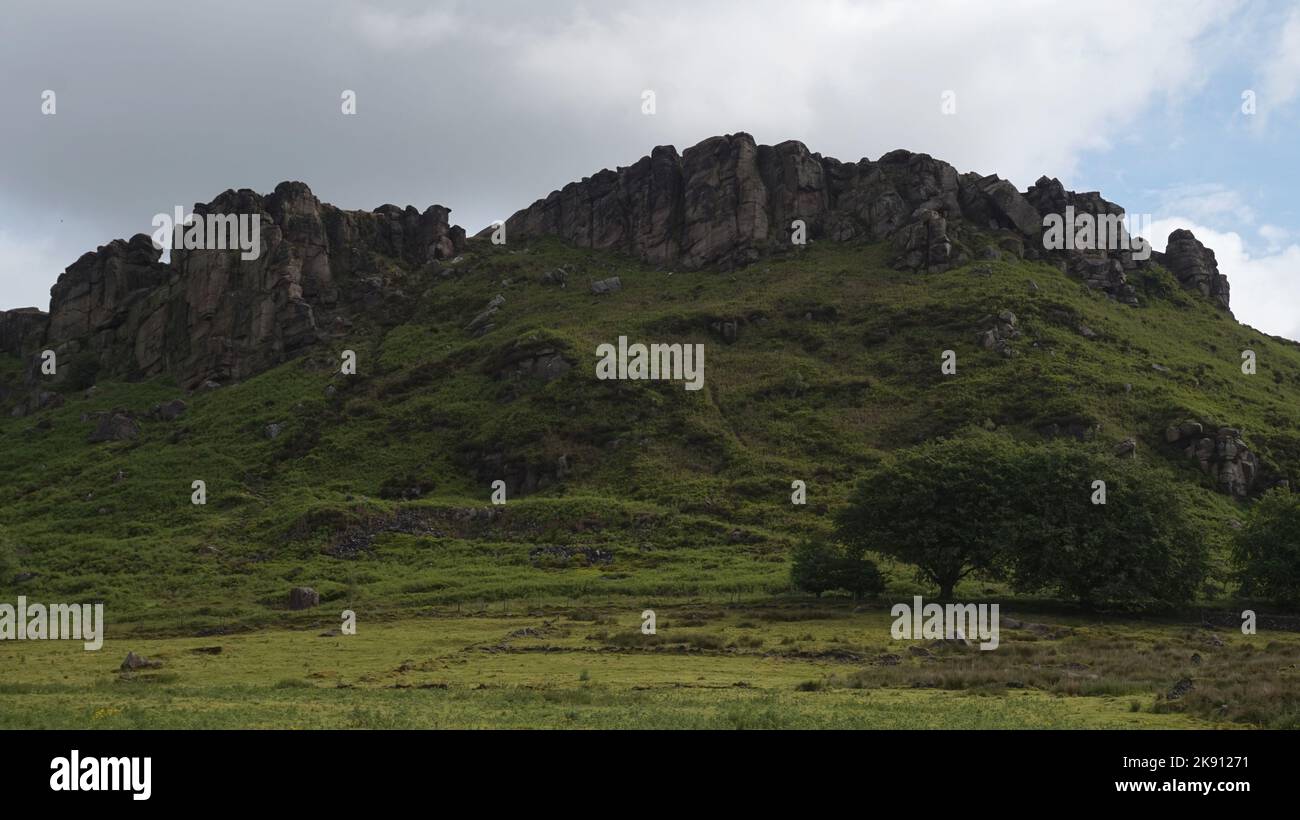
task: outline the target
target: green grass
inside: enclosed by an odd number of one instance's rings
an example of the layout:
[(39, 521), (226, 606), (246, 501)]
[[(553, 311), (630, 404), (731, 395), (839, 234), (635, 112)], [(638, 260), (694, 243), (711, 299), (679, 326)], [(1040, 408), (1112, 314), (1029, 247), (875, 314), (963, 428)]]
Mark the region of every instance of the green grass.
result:
[[(1045, 640), (1023, 630), (1004, 630), (1002, 649), (989, 652), (933, 649), (931, 658), (913, 655), (917, 642), (891, 642), (885, 611), (852, 612), (842, 607), (706, 607), (685, 605), (660, 609), (657, 634), (641, 635), (637, 607), (435, 616), (376, 623), (360, 620), (356, 636), (280, 630), (199, 638), (109, 639), (98, 653), (64, 642), (0, 644), (5, 680), (0, 685), (0, 727), (97, 728), (337, 727), (341, 728), (494, 727), (665, 728), (1154, 728), (1252, 724), (1296, 727), (1295, 696), (1274, 685), (1248, 716), (1207, 703), (1223, 696), (1240, 710), (1238, 694), (1258, 685), (1261, 669), (1300, 659), (1300, 636), (1278, 643), (1221, 632), (1224, 647), (1207, 648), (1204, 634), (1177, 625), (1142, 622), (1075, 627), (1074, 635)], [(116, 664), (128, 648), (163, 663), (158, 669), (122, 674)], [(1185, 702), (1164, 701), (1162, 694), (1184, 675), (1193, 675), (1198, 687)], [(880, 665), (881, 655), (901, 657), (897, 665)], [(1188, 658), (1195, 650), (1206, 659), (1194, 668)]]
[[(406, 692), (308, 691), (293, 683), (310, 672), (286, 642), (326, 612), (353, 608), (364, 622), (415, 630), (430, 613), (512, 612), (672, 604), (759, 605), (789, 596), (787, 550), (798, 537), (825, 533), (857, 477), (887, 451), (977, 423), (1034, 441), (1048, 423), (1094, 426), (1098, 449), (1135, 435), (1140, 455), (1184, 481), (1217, 555), (1205, 602), (1222, 604), (1235, 594), (1224, 549), (1244, 506), (1213, 491), (1188, 459), (1162, 442), (1166, 424), (1189, 417), (1234, 425), (1277, 475), (1300, 479), (1300, 346), (1247, 328), (1177, 286), (1160, 268), (1136, 277), (1143, 307), (1120, 306), (1049, 266), (1000, 260), (928, 276), (889, 270), (884, 247), (820, 244), (731, 273), (662, 271), (618, 256), (543, 241), (507, 249), (477, 242), (447, 277), (388, 267), (410, 310), (359, 315), (352, 329), (253, 379), (186, 397), (190, 410), (177, 422), (144, 421), (137, 441), (90, 445), (83, 414), (123, 407), (141, 412), (183, 393), (170, 381), (100, 382), (91, 397), (68, 389), (65, 406), (18, 419), (0, 405), (0, 600), (104, 601), (113, 642), (266, 639), (283, 658), (242, 667), (223, 657), (193, 661), (239, 670), (223, 680), (186, 679), (147, 686), (15, 676), (9, 671), (57, 649), (0, 646), (19, 666), (4, 665), (0, 685), (47, 683), (56, 690), (5, 694), (0, 721), (69, 721), (78, 692), (91, 692), (123, 719), (171, 720), (151, 708), (160, 698), (209, 703), (213, 725), (265, 724), (346, 725), (347, 720), (452, 725), (460, 712), (491, 723), (504, 693), (457, 689)], [(788, 725), (821, 725), (832, 713), (888, 726), (958, 714), (936, 704), (1004, 704), (981, 714), (988, 725), (1044, 724), (1069, 694), (1043, 678), (1040, 689), (962, 700), (961, 692), (897, 689), (872, 701), (847, 673), (803, 669), (752, 690), (678, 690), (643, 694), (655, 719), (704, 726), (789, 712)], [(679, 383), (597, 382), (595, 348), (618, 337), (706, 344), (705, 390), (688, 393)], [(542, 670), (528, 686), (575, 686), (588, 669), (594, 726), (634, 721), (633, 688), (608, 681), (602, 655), (551, 670), (549, 655), (529, 654), (520, 659)], [(1113, 691), (1115, 720), (1182, 721), (1184, 716), (1150, 711), (1156, 681), (1118, 670), (1095, 687)], [(565, 455), (569, 475), (491, 508), (492, 455), (545, 476)], [(753, 682), (785, 637), (785, 623), (759, 621), (761, 646), (739, 644), (724, 677)], [(1010, 360), (978, 347), (983, 316), (1015, 311), (1023, 333)], [(560, 349), (575, 367), (553, 383), (517, 375), (507, 363), (528, 350)], [(569, 709), (525, 688), (518, 695), (518, 724), (561, 725)], [(923, 592), (907, 566), (882, 560), (891, 597)], [(490, 333), (476, 338), (464, 326), (498, 292), (507, 298)], [(310, 584), (322, 593), (322, 611), (288, 612), (288, 588)], [(607, 563), (533, 554), (545, 546), (604, 550)], [(1261, 725), (1291, 717), (1230, 706), (1225, 719)], [(722, 319), (742, 321), (737, 342), (725, 345), (709, 324)], [(587, 282), (620, 275), (623, 292), (593, 297)], [(1001, 586), (974, 578), (957, 590), (967, 597), (1002, 593)], [(542, 287), (540, 276), (562, 264), (570, 270), (568, 288)], [(0, 382), (19, 383), (21, 363), (0, 356)], [(344, 348), (358, 352), (358, 375), (336, 373)], [(794, 479), (808, 482), (808, 506), (788, 503)], [(1240, 350), (1258, 353), (1259, 374), (1240, 374)], [(940, 375), (940, 353), (957, 351), (958, 375)], [(207, 506), (189, 503), (196, 478), (207, 482)], [(335, 549), (358, 533), (370, 547), (354, 554)], [(966, 690), (981, 691), (987, 683), (973, 670)], [(419, 499), (400, 498), (401, 488), (422, 486)], [(276, 440), (263, 433), (272, 421), (284, 426)], [(1075, 710), (1060, 719), (1097, 725)], [(1141, 712), (1128, 712), (1136, 680)]]

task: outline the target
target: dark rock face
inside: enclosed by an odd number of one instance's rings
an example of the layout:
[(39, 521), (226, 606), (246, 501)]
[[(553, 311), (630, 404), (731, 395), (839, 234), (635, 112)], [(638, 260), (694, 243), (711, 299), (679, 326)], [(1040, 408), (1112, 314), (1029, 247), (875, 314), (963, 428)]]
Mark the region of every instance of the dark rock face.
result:
[[(435, 205), (422, 211), (385, 204), (371, 212), (345, 211), (319, 201), (302, 182), (283, 182), (269, 195), (233, 189), (194, 209), (196, 216), (247, 215), (259, 220), (259, 257), (243, 260), (240, 250), (173, 250), (168, 264), (145, 234), (109, 243), (75, 261), (52, 288), (49, 315), (33, 308), (0, 312), (0, 351), (28, 359), (28, 387), (35, 386), (37, 354), (48, 347), (59, 356), (55, 384), (72, 372), (76, 386), (87, 386), (98, 376), (140, 378), (170, 373), (187, 389), (236, 382), (276, 365), (345, 327), (360, 310), (387, 317), (412, 309), (394, 281), (393, 262), (416, 275), (435, 271), (466, 248), (465, 231), (448, 223), (449, 209)], [(1123, 210), (1094, 193), (1073, 193), (1046, 176), (1024, 193), (997, 176), (958, 172), (942, 160), (901, 150), (850, 163), (812, 153), (799, 141), (759, 146), (749, 134), (740, 133), (708, 139), (682, 152), (662, 145), (629, 167), (607, 170), (566, 186), (512, 216), (506, 223), (507, 240), (553, 234), (582, 247), (622, 251), (663, 266), (736, 268), (769, 253), (793, 249), (793, 221), (802, 220), (807, 241), (889, 241), (896, 268), (932, 273), (980, 259), (1041, 258), (1123, 302), (1137, 303), (1127, 275), (1147, 263), (1124, 251), (1056, 251), (1043, 248), (1043, 217), (1072, 207), (1079, 213), (1118, 215)], [(1155, 254), (1186, 286), (1227, 307), (1229, 290), (1212, 253), (1186, 231), (1173, 232), (1166, 255)], [(617, 293), (622, 283), (615, 277), (589, 283), (593, 294)], [(471, 320), (476, 334), (491, 333), (493, 306)], [(543, 284), (565, 286), (567, 272), (549, 273)]]
[(319, 592), (309, 587), (293, 587), (290, 592), (289, 608), (293, 610), (299, 610), (318, 606), (320, 602)]
[(49, 315), (35, 307), (0, 311), (0, 352), (16, 356), (27, 356), (38, 352), (44, 341), (49, 320)]
[(1212, 299), (1224, 309), (1229, 309), (1230, 290), (1227, 278), (1218, 272), (1217, 262), (1214, 252), (1206, 247), (1188, 230), (1178, 229), (1169, 235), (1165, 253), (1157, 255), (1160, 262), (1176, 276), (1184, 288), (1197, 290), (1203, 296)]
[(302, 182), (284, 182), (266, 197), (247, 190), (227, 191), (208, 204), (195, 206), (194, 214), (246, 214), (260, 219), (258, 258), (243, 260), (239, 250), (173, 250), (170, 264), (162, 263), (150, 237), (141, 234), (105, 245), (71, 265), (52, 289), (50, 315), (30, 309), (0, 313), (0, 351), (30, 357), (44, 344), (58, 352), (60, 369), (70, 361), (100, 373), (142, 378), (170, 371), (185, 387), (194, 388), (210, 380), (237, 381), (273, 366), (318, 340), (339, 314), (374, 306), (371, 291), (384, 288), (377, 256), (397, 260), (416, 270), (464, 250), (465, 231), (448, 224), (449, 209), (435, 205), (423, 211), (386, 205), (369, 212), (345, 211), (320, 202)]
[(1164, 436), (1167, 442), (1181, 449), (1187, 457), (1196, 459), (1202, 472), (1212, 477), (1218, 491), (1244, 500), (1260, 485), (1262, 466), (1259, 459), (1249, 448), (1238, 429), (1227, 427), (1212, 427), (1193, 420), (1169, 425)]
[(89, 436), (88, 441), (94, 443), (129, 440), (137, 438), (140, 432), (139, 426), (132, 414), (125, 410), (114, 410), (114, 411), (100, 415), (96, 426)]
[[(740, 133), (707, 139), (679, 154), (670, 146), (661, 146), (630, 167), (602, 171), (553, 193), (507, 219), (507, 238), (556, 235), (579, 246), (621, 251), (664, 266), (733, 268), (754, 261), (765, 252), (790, 247), (793, 220), (804, 220), (809, 240), (891, 240), (895, 267), (926, 272), (941, 271), (976, 258), (998, 258), (1004, 253), (1053, 262), (1072, 275), (1124, 303), (1138, 304), (1127, 274), (1148, 264), (1130, 250), (1054, 250), (1043, 247), (1043, 219), (1050, 214), (1064, 215), (1067, 208), (1094, 217), (1123, 217), (1123, 209), (1095, 194), (1066, 191), (1059, 180), (1042, 177), (1024, 194), (996, 175), (960, 174), (951, 166), (927, 155), (895, 150), (874, 161), (846, 163), (810, 152), (801, 142), (789, 141), (773, 146), (757, 145), (749, 134)], [(1172, 246), (1180, 280), (1227, 305), (1227, 285), (1200, 244)], [(974, 248), (978, 232), (996, 240), (999, 247)]]
[[(672, 146), (661, 146), (630, 167), (604, 171), (569, 185), (509, 218), (506, 237), (557, 235), (579, 246), (623, 251), (654, 263), (694, 269), (707, 266), (734, 267), (750, 263), (772, 248), (789, 245), (793, 219), (804, 220), (809, 238), (842, 241), (853, 239), (881, 240), (892, 237), (902, 226), (916, 226), (899, 245), (907, 267), (935, 268), (949, 263), (944, 219), (962, 215), (962, 194), (986, 204), (986, 219), (1013, 227), (1018, 219), (1032, 229), (1032, 209), (1008, 183), (996, 184), (974, 175), (967, 192), (954, 168), (923, 154), (895, 151), (874, 162), (845, 163), (810, 152), (801, 142), (788, 141), (775, 146), (760, 146), (746, 133), (709, 138), (679, 155)], [(992, 195), (976, 188), (979, 183), (992, 186)]]

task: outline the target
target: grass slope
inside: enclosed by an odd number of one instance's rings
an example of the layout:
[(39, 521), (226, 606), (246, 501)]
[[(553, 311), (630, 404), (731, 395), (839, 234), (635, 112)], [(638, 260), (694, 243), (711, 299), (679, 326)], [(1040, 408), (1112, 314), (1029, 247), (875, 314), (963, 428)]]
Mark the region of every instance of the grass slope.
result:
[[(787, 549), (797, 537), (824, 531), (860, 472), (889, 450), (977, 423), (1033, 440), (1047, 424), (1095, 427), (1098, 449), (1134, 435), (1140, 455), (1182, 478), (1220, 557), (1206, 600), (1223, 601), (1233, 593), (1222, 551), (1241, 506), (1211, 489), (1193, 463), (1162, 441), (1166, 424), (1190, 417), (1239, 427), (1256, 453), (1295, 481), (1300, 462), (1300, 346), (1256, 332), (1186, 293), (1160, 268), (1140, 277), (1141, 309), (1118, 305), (1046, 265), (997, 260), (930, 276), (891, 271), (880, 246), (818, 244), (732, 273), (660, 271), (619, 256), (543, 241), (506, 249), (480, 242), (444, 276), (423, 276), (391, 264), (383, 273), (416, 304), (410, 321), (370, 316), (306, 354), (247, 381), (187, 397), (191, 408), (177, 422), (144, 421), (137, 441), (89, 445), (85, 413), (122, 407), (140, 411), (181, 394), (172, 382), (101, 382), (90, 398), (70, 391), (65, 406), (25, 418), (0, 417), (0, 601), (105, 601), (111, 645), (317, 625), (320, 612), (288, 612), (287, 588), (306, 584), (321, 590), (324, 612), (353, 608), (363, 624), (502, 606), (535, 611), (580, 607), (623, 613), (689, 602), (739, 606), (789, 596)], [(705, 389), (689, 393), (680, 383), (595, 380), (596, 346), (622, 335), (634, 341), (705, 343)], [(484, 453), (546, 472), (565, 455), (568, 477), (495, 509), (488, 502), (493, 470)], [(1013, 359), (980, 348), (976, 335), (1003, 309), (1015, 312), (1022, 330)], [(560, 350), (576, 366), (550, 383), (514, 372), (513, 360), (546, 348)], [(491, 332), (476, 338), (465, 326), (498, 293), (506, 297)], [(892, 598), (920, 592), (907, 567), (884, 562)], [(605, 550), (612, 561), (529, 555), (550, 545)], [(37, 678), (5, 691), (53, 697), (92, 682), (74, 677), (42, 694)], [(594, 297), (586, 283), (619, 275), (623, 291)], [(723, 319), (740, 321), (737, 341), (726, 345), (710, 325)], [(1002, 593), (976, 579), (958, 590), (969, 598)], [(957, 376), (940, 374), (940, 355), (950, 348), (959, 356)], [(337, 374), (344, 349), (357, 351), (358, 375)], [(256, 665), (259, 690), (274, 702), (270, 666)], [(1258, 374), (1242, 375), (1240, 353), (1249, 347), (1258, 354)], [(794, 479), (808, 482), (808, 506), (789, 503)], [(568, 287), (543, 286), (541, 276), (564, 265)], [(543, 699), (524, 710), (549, 725), (554, 711)], [(15, 382), (20, 363), (0, 358), (0, 381)], [(183, 668), (176, 686), (151, 689), (181, 699), (189, 685)], [(196, 478), (207, 482), (208, 504), (189, 503)], [(713, 703), (690, 721), (726, 724)], [(464, 709), (483, 708), (495, 695), (465, 695)], [(296, 633), (257, 632), (270, 642), (305, 639)], [(328, 720), (335, 726), (352, 702), (343, 695)], [(417, 500), (391, 497), (409, 485), (425, 490)], [(284, 428), (274, 440), (263, 432), (273, 422)], [(771, 682), (786, 700), (789, 679)], [(820, 725), (811, 712), (793, 725)]]

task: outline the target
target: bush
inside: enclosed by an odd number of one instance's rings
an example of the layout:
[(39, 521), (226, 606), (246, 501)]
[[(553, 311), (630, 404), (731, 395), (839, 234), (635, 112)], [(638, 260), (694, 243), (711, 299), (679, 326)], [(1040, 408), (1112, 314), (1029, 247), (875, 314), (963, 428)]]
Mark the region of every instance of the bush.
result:
[(796, 588), (820, 597), (823, 592), (838, 589), (849, 592), (855, 599), (866, 595), (878, 593), (884, 589), (884, 583), (878, 569), (872, 561), (864, 556), (861, 551), (819, 540), (808, 540), (797, 545), (792, 552), (791, 581)]
[(1237, 566), (1243, 592), (1248, 595), (1257, 596), (1285, 605), (1300, 605), (1300, 496), (1282, 488), (1275, 488), (1265, 495), (1256, 505), (1246, 525), (1238, 533), (1233, 546), (1233, 559)]

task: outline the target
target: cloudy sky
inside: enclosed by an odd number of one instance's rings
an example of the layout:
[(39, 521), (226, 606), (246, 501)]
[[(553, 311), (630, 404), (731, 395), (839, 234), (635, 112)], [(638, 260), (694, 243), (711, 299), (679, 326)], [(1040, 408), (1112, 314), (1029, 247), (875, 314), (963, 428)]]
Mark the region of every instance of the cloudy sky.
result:
[[(659, 143), (685, 148), (708, 136), (745, 130), (764, 143), (798, 138), (820, 153), (852, 161), (901, 147), (933, 154), (964, 170), (1000, 174), (1024, 189), (1044, 173), (1077, 190), (1098, 190), (1134, 214), (1150, 214), (1158, 250), (1172, 227), (1189, 227), (1216, 252), (1239, 318), (1271, 334), (1300, 337), (1300, 2), (1028, 2), (969, 3), (920, 0), (749, 2), (366, 2), (294, 0), (207, 3), (16, 0), (5, 6), (0, 52), (0, 307), (47, 306), (49, 286), (78, 255), (114, 238), (151, 232), (151, 217), (240, 186), (267, 192), (285, 178), (306, 181), (320, 198), (346, 208), (443, 203), (470, 232), (598, 169), (630, 164)], [(356, 92), (357, 116), (342, 116), (340, 94)], [(642, 92), (656, 94), (655, 115), (642, 114)], [(41, 113), (45, 90), (55, 91), (55, 115)], [(955, 93), (956, 114), (940, 112), (947, 91)]]

